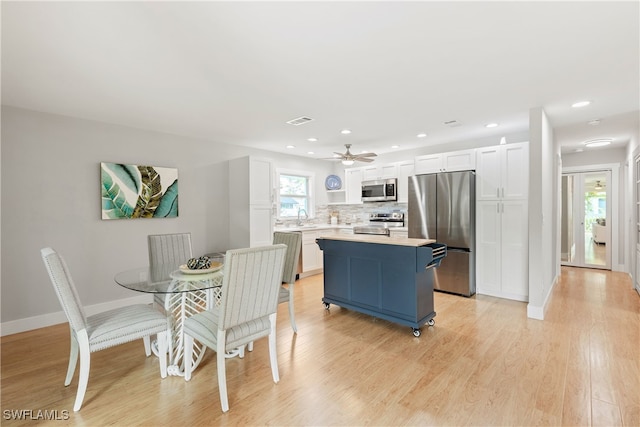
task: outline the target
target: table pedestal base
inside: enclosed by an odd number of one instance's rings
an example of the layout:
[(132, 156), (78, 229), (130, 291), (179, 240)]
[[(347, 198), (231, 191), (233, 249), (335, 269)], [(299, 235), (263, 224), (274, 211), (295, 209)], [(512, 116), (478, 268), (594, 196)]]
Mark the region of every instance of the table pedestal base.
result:
[[(216, 287), (203, 290), (197, 289), (198, 285), (194, 285), (189, 281), (180, 281), (175, 285), (181, 287), (184, 291), (177, 293), (166, 294), (164, 309), (170, 320), (170, 332), (171, 338), (169, 342), (167, 374), (171, 376), (184, 376), (184, 322), (187, 318), (204, 310), (210, 309), (219, 305), (220, 295), (220, 287)], [(207, 346), (203, 344), (194, 339), (194, 344), (192, 356), (192, 365), (193, 369), (197, 368), (203, 357)], [(189, 287), (195, 288), (192, 290), (186, 291)], [(157, 353), (157, 344), (154, 349)]]

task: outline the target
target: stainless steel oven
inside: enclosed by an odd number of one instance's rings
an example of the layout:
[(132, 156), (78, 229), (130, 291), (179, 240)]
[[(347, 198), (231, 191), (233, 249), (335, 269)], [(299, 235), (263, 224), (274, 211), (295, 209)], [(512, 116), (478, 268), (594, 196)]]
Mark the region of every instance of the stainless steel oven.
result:
[(404, 226), (404, 213), (398, 212), (394, 212), (390, 213), (371, 213), (369, 216), (369, 222), (367, 225), (354, 227), (354, 234), (359, 234), (390, 235), (390, 229), (402, 227)]
[(389, 201), (397, 201), (397, 178), (390, 178), (379, 180), (363, 181), (361, 185), (362, 189), (361, 196), (361, 200), (364, 202)]

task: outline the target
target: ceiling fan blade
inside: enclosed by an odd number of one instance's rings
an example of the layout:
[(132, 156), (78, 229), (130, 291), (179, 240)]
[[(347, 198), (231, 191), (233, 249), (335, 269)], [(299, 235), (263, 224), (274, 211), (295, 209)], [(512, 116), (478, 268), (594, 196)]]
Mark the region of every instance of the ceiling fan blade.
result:
[(344, 157), (344, 154), (342, 153), (335, 152), (333, 153), (337, 155), (341, 158)]
[(365, 162), (372, 162), (375, 160), (373, 159), (372, 159), (364, 157), (354, 157), (353, 159), (354, 161)]
[(356, 155), (356, 156), (361, 157), (373, 157), (377, 156), (377, 154), (372, 152), (367, 152), (369, 153), (361, 153)]

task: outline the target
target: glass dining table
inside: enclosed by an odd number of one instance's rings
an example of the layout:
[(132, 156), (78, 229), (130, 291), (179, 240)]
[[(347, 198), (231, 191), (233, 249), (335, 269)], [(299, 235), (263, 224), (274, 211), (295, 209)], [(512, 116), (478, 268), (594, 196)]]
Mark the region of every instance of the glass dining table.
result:
[[(190, 270), (174, 264), (160, 264), (150, 267), (145, 267), (124, 271), (116, 274), (114, 279), (117, 284), (131, 290), (139, 292), (164, 295), (164, 307), (156, 307), (168, 315), (169, 321), (170, 337), (169, 342), (167, 375), (184, 376), (184, 339), (183, 326), (185, 319), (197, 313), (219, 305), (223, 273), (222, 263), (216, 268), (204, 270)], [(194, 340), (194, 350), (192, 356), (192, 367), (197, 367), (205, 353), (206, 346)], [(154, 342), (154, 351), (157, 355), (157, 346)]]

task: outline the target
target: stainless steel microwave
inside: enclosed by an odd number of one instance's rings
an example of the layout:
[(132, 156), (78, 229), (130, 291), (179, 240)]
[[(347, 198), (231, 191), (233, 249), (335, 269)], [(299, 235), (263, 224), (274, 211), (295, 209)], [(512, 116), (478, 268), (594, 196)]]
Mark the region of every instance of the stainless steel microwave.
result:
[(389, 201), (397, 201), (397, 179), (395, 178), (367, 181), (363, 181), (362, 184), (361, 200), (364, 202)]

